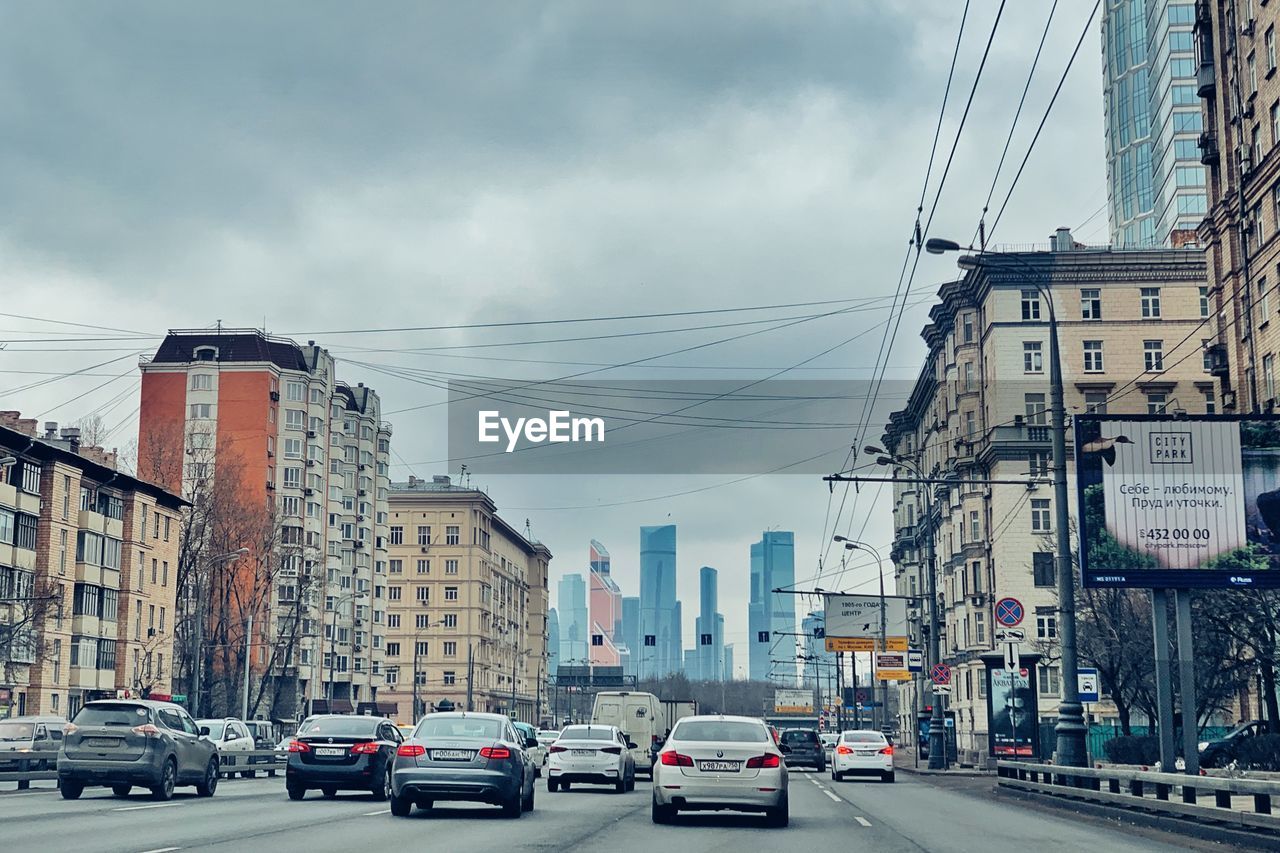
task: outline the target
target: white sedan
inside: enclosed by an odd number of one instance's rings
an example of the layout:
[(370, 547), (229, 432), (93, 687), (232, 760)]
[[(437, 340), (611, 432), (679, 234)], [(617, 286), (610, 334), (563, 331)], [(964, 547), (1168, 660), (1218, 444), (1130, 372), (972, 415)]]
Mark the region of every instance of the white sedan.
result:
[(654, 764), (652, 812), (653, 823), (670, 823), (680, 810), (725, 810), (763, 812), (771, 825), (782, 827), (788, 824), (788, 774), (780, 751), (769, 730), (760, 719), (733, 716), (692, 716), (681, 719), (668, 737)]
[(633, 746), (618, 728), (606, 725), (572, 725), (564, 728), (548, 749), (548, 759), (544, 769), (549, 792), (568, 791), (573, 783), (599, 784), (612, 785), (618, 794), (633, 790), (635, 782), (635, 766), (630, 750)]
[(853, 730), (843, 732), (835, 749), (830, 778), (840, 782), (846, 775), (878, 775), (883, 781), (892, 783), (895, 779), (893, 749), (882, 732), (871, 730)]

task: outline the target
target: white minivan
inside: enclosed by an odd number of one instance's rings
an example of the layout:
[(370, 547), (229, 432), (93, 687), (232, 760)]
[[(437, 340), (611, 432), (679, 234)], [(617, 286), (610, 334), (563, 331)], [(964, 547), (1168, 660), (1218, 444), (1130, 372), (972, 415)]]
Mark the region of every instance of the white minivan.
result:
[(634, 759), (635, 772), (645, 774), (652, 778), (653, 754), (667, 733), (657, 729), (660, 724), (660, 702), (654, 694), (642, 692), (597, 692), (592, 717), (592, 724), (616, 726), (635, 746), (630, 750)]

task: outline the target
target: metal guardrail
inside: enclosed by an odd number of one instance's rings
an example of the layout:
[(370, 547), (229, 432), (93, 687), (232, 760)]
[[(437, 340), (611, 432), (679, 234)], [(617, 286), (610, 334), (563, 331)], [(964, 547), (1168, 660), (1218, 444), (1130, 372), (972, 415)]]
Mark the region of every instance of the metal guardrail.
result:
[(997, 762), (997, 786), (1185, 817), (1248, 828), (1280, 832), (1280, 816), (1273, 815), (1273, 800), (1280, 806), (1280, 781), (1214, 776), (1199, 776), (1120, 768), (1074, 768), (1052, 765), (1002, 760)]
[[(18, 758), (0, 757), (0, 764), (16, 762), (19, 769), (6, 771), (0, 770), (0, 784), (16, 782), (17, 790), (29, 790), (31, 781), (56, 781), (58, 777), (56, 767), (59, 751), (40, 751), (21, 754)], [(272, 777), (283, 770), (288, 754), (273, 750), (255, 750), (240, 752), (227, 752), (219, 755), (220, 774), (223, 779), (229, 779), (237, 775), (248, 777), (256, 775), (259, 770)]]

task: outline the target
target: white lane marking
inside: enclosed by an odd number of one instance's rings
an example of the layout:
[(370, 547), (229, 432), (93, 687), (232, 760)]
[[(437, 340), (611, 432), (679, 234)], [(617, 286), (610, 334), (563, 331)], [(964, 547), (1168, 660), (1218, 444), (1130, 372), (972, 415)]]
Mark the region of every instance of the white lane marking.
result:
[(144, 810), (168, 807), (179, 807), (183, 805), (182, 803), (160, 803), (156, 804), (138, 806), (114, 808), (112, 811), (117, 812), (128, 812), (138, 810)]
[(871, 827), (871, 823), (866, 819), (860, 816), (855, 816), (855, 820), (863, 827)]
[(828, 790), (824, 790), (824, 793), (833, 801), (837, 802), (841, 802), (841, 798), (832, 792)]
[(814, 784), (820, 787), (821, 787), (821, 783), (815, 778), (810, 777), (809, 780), (810, 781)]
[(367, 813), (363, 813), (362, 816), (374, 816), (386, 814), (390, 813), (390, 808), (382, 810)]
[(165, 847), (163, 848), (158, 848), (151, 850), (147, 851), (143, 851), (143, 853), (171, 853), (180, 849), (179, 847)]

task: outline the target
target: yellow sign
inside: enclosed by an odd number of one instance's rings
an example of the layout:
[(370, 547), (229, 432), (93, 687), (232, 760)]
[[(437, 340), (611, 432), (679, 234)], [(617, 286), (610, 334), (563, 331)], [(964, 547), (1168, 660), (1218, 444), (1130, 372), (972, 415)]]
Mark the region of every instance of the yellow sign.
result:
[(911, 675), (907, 665), (907, 655), (901, 652), (879, 652), (874, 655), (874, 679), (882, 681), (911, 681)]
[[(825, 650), (829, 652), (873, 652), (879, 648), (878, 638), (855, 637), (825, 637)], [(887, 650), (904, 652), (908, 650), (908, 642), (906, 636), (891, 636), (886, 638)]]

